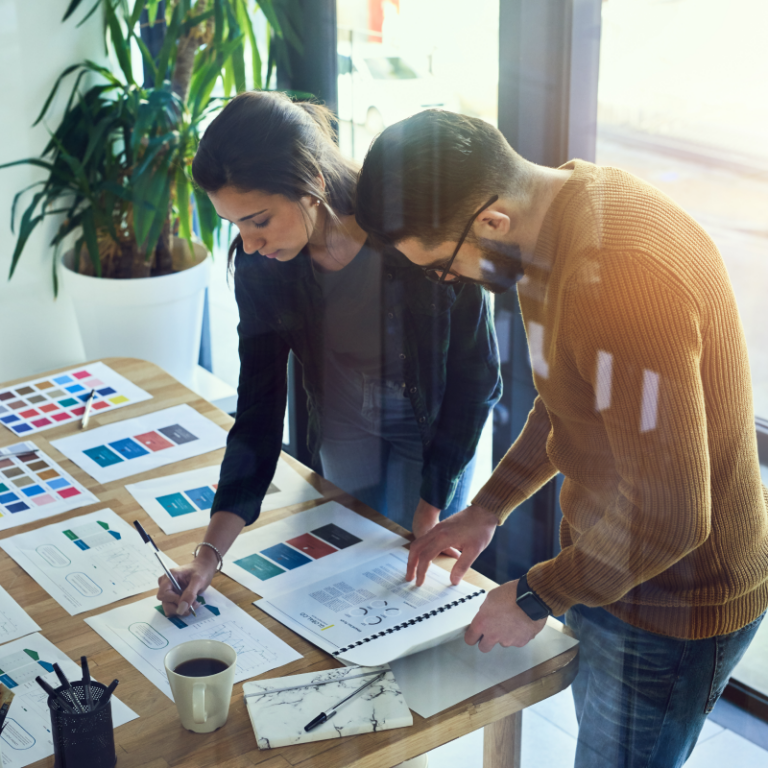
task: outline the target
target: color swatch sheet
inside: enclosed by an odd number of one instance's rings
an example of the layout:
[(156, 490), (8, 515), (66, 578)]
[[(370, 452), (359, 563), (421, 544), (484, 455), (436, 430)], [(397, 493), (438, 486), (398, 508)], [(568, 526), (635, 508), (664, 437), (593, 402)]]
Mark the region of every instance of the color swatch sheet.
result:
[(0, 644), (19, 638), (31, 633), (40, 631), (40, 628), (23, 609), (4, 589), (0, 586)]
[(260, 526), (239, 535), (228, 552), (223, 569), (228, 576), (263, 597), (269, 597), (299, 588), (361, 564), (407, 542), (404, 538), (359, 515), (336, 502), (330, 502), (288, 517), (280, 521)]
[[(0, 531), (45, 518), (98, 502), (98, 498), (76, 481), (32, 442), (23, 442), (0, 450)], [(26, 448), (28, 452), (20, 455), (8, 455), (10, 451), (16, 451)]]
[(217, 590), (210, 586), (198, 600), (202, 604), (196, 607), (197, 617), (192, 616), (167, 618), (157, 599), (153, 597), (138, 601), (86, 619), (87, 623), (140, 672), (170, 698), (174, 699), (164, 669), (164, 657), (173, 647), (188, 640), (211, 639), (227, 643), (237, 651), (236, 683), (302, 658), (299, 654)]
[(227, 432), (189, 406), (180, 405), (143, 416), (114, 423), (51, 442), (53, 446), (85, 471), (98, 482), (103, 484), (225, 447)]
[(45, 378), (34, 379), (5, 389), (0, 389), (0, 422), (17, 435), (27, 435), (81, 418), (85, 410), (85, 403), (91, 392), (95, 390), (90, 413), (96, 414), (151, 399), (152, 396), (104, 364), (98, 362)]
[[(12, 689), (15, 696), (9, 710), (5, 728), (0, 737), (2, 741), (3, 768), (20, 768), (53, 755), (50, 712), (47, 703), (47, 696), (34, 680), (39, 675), (54, 688), (60, 685), (52, 665), (57, 662), (69, 680), (82, 679), (81, 667), (72, 661), (54, 645), (40, 634), (34, 634), (0, 647), (0, 681)], [(114, 728), (133, 720), (139, 716), (113, 695), (110, 700)], [(98, 668), (92, 668), (93, 679), (105, 685), (112, 681), (98, 680)]]
[[(210, 519), (210, 511), (219, 480), (220, 465), (167, 476), (129, 485), (125, 487), (167, 535), (206, 526)], [(278, 462), (275, 475), (261, 506), (261, 511), (268, 511), (319, 498), (323, 495), (299, 475), (282, 457)]]
[[(149, 546), (145, 546), (136, 530), (108, 508), (1, 540), (0, 546), (71, 615), (108, 605), (118, 600), (156, 588), (161, 569)], [(165, 564), (175, 568), (174, 562), (165, 556)]]

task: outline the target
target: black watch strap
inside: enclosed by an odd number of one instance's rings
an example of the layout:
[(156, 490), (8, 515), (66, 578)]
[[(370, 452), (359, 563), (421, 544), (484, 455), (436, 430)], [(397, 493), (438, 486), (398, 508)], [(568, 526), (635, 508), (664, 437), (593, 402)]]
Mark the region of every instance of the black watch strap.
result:
[(517, 589), (517, 596), (516, 601), (518, 606), (534, 621), (545, 618), (551, 614), (551, 611), (545, 602), (527, 585), (527, 574), (519, 578)]

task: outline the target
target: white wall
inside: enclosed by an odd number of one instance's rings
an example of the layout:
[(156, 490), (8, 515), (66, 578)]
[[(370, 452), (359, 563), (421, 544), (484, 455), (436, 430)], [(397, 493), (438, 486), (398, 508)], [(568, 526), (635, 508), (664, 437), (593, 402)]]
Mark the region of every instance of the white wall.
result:
[[(64, 23), (60, 21), (67, 3), (57, 0), (0, 0), (0, 164), (40, 154), (47, 141), (48, 131), (44, 125), (31, 127), (56, 79), (63, 69), (86, 58), (105, 61), (101, 16), (98, 12), (79, 29), (76, 24), (93, 4), (83, 1), (84, 9)], [(41, 170), (23, 166), (0, 171), (0, 382), (83, 360), (84, 353), (70, 299), (62, 295), (54, 301), (51, 273), (52, 249), (48, 244), (55, 230), (55, 223), (43, 223), (30, 239), (12, 280), (6, 280), (16, 239), (10, 229), (10, 208), (16, 192), (45, 176)], [(58, 98), (46, 121), (52, 131), (57, 126), (65, 103), (65, 98)]]

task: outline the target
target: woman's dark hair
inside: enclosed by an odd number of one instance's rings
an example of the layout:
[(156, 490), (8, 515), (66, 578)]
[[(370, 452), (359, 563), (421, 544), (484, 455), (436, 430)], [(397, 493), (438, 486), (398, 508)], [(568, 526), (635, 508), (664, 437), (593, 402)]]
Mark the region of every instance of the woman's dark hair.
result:
[(469, 217), (493, 195), (518, 195), (527, 194), (531, 165), (515, 152), (497, 129), (482, 120), (442, 110), (427, 109), (386, 128), (375, 140), (367, 154), (357, 184), (356, 217), (358, 224), (375, 240), (381, 243), (394, 243), (414, 237), (430, 248), (450, 240), (457, 240)]
[[(328, 221), (337, 220), (338, 216), (354, 214), (355, 185), (358, 168), (353, 162), (343, 157), (336, 143), (332, 113), (324, 106), (309, 102), (294, 102), (283, 93), (254, 91), (239, 94), (226, 106), (205, 131), (192, 164), (192, 175), (197, 185), (210, 194), (228, 186), (243, 192), (258, 190), (270, 194), (280, 194), (293, 201), (309, 195), (319, 200), (328, 215)], [(239, 234), (229, 249), (229, 261), (242, 241)], [(325, 183), (324, 188), (319, 180), (321, 174)]]

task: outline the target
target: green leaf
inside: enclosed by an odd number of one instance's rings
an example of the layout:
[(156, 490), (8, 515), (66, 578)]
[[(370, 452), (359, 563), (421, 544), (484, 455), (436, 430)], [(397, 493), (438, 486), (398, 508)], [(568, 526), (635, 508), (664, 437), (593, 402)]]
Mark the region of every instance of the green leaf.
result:
[(9, 275), (9, 280), (13, 275), (18, 261), (29, 237), (32, 232), (45, 216), (45, 213), (34, 215), (35, 210), (42, 199), (44, 193), (40, 192), (34, 195), (32, 201), (25, 211), (21, 219), (17, 241), (11, 260)]
[(224, 17), (223, 0), (213, 0), (214, 4), (214, 15), (215, 19), (214, 30), (214, 38), (213, 45), (215, 49), (219, 49), (222, 45), (223, 41), (224, 25)]
[(94, 212), (91, 206), (84, 212), (82, 221), (83, 233), (89, 254), (97, 277), (101, 277), (102, 273), (96, 228), (94, 221)]
[(240, 28), (245, 30), (251, 52), (253, 85), (254, 89), (262, 89), (262, 78), (261, 74), (262, 62), (250, 16), (246, 4), (246, 0), (238, 0), (237, 11)]
[(74, 12), (78, 7), (83, 0), (71, 0), (71, 1), (61, 21), (63, 22), (67, 20)]
[(273, 5), (272, 0), (259, 0), (259, 5), (264, 13), (270, 26), (273, 28), (278, 37), (282, 37), (283, 35), (281, 25)]
[(150, 27), (156, 23), (159, 0), (148, 0), (147, 6), (148, 10), (148, 20)]
[(151, 53), (144, 42), (139, 36), (132, 32), (131, 31), (131, 36), (136, 43), (141, 53), (144, 65), (148, 68), (153, 78), (153, 82), (158, 83), (158, 71)]
[(44, 183), (43, 181), (39, 181), (29, 185), (20, 191), (15, 195), (12, 203), (11, 212), (11, 219), (10, 223), (11, 229), (12, 234), (15, 234), (15, 217), (16, 207), (19, 200), (22, 195), (34, 187)]
[(97, 0), (92, 7), (79, 23), (77, 24), (77, 28), (79, 28), (85, 24), (96, 11), (101, 3), (101, 0)]
[(225, 96), (229, 97), (235, 84), (235, 78), (232, 65), (232, 58), (230, 57), (225, 62), (221, 72), (222, 78), (222, 83)]
[(133, 210), (134, 232), (137, 242), (141, 248), (145, 248), (149, 255), (160, 235), (163, 226), (169, 215), (171, 184), (170, 162), (166, 156), (153, 168), (149, 168), (138, 177), (134, 174), (133, 184), (134, 196), (134, 206)]
[(126, 80), (130, 84), (134, 84), (131, 61), (130, 46), (130, 37), (126, 38), (123, 34), (119, 20), (116, 15), (114, 7), (108, 0), (105, 4), (105, 15), (107, 24), (114, 49), (121, 69)]
[(179, 219), (179, 234), (182, 238), (186, 239), (190, 247), (190, 252), (194, 253), (192, 245), (192, 230), (190, 214), (190, 183), (186, 175), (184, 165), (180, 163), (177, 167), (176, 174), (176, 201)]
[(130, 30), (133, 30), (135, 26), (139, 23), (142, 12), (148, 0), (135, 0), (135, 2), (133, 10), (128, 18), (128, 26)]
[(182, 5), (177, 5), (174, 9), (170, 21), (167, 26), (166, 33), (163, 44), (157, 58), (157, 69), (158, 77), (155, 79), (158, 84), (167, 79), (171, 59), (176, 49), (182, 17)]
[(246, 90), (245, 62), (244, 61), (244, 46), (241, 42), (234, 50), (230, 58), (232, 72), (234, 81), (234, 85), (236, 93), (240, 93)]
[(201, 238), (203, 242), (212, 254), (214, 245), (213, 235), (220, 225), (220, 220), (210, 200), (205, 192), (195, 187), (194, 190), (194, 197)]
[(66, 68), (62, 74), (57, 79), (52, 90), (46, 100), (38, 117), (33, 123), (33, 127), (39, 124), (47, 111), (57, 91), (62, 80), (72, 72), (79, 68), (81, 64), (77, 64)]

